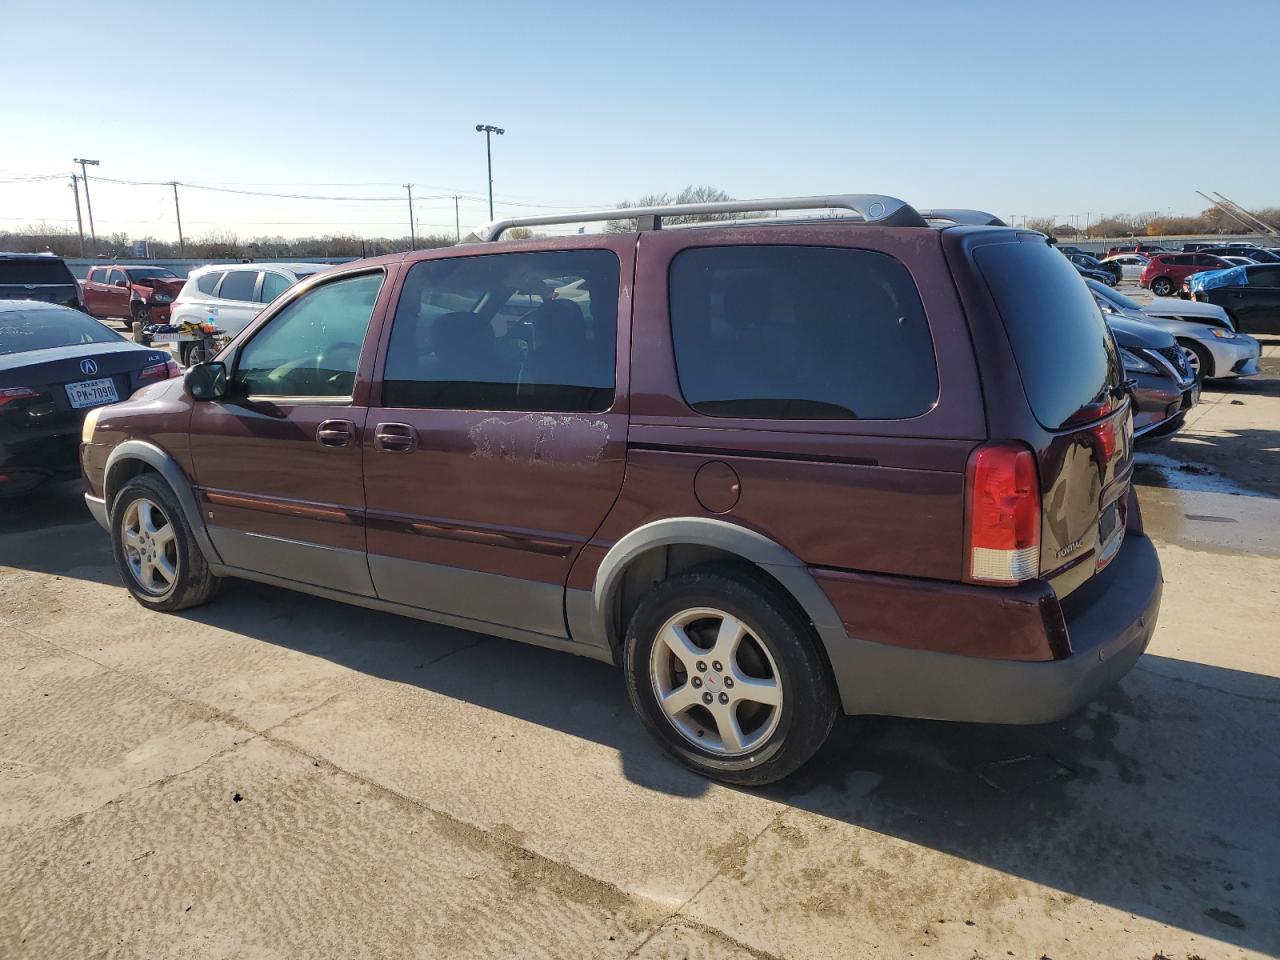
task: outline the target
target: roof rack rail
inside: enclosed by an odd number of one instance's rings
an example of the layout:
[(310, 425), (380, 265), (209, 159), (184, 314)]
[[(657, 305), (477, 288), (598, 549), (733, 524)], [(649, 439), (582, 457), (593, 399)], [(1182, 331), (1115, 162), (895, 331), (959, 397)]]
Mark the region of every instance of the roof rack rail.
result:
[(476, 228), (463, 242), (491, 242), (499, 239), (503, 233), (511, 228), (617, 220), (636, 220), (640, 231), (661, 229), (664, 217), (788, 210), (843, 209), (855, 212), (865, 223), (889, 226), (927, 226), (926, 221), (909, 205), (897, 198), (873, 194), (845, 194), (817, 196), (747, 200), (739, 200), (583, 211), (574, 213), (543, 215), (495, 220)]
[(960, 225), (984, 225), (1005, 227), (1009, 225), (994, 214), (981, 210), (958, 208), (947, 208), (945, 209), (933, 209), (920, 211), (920, 215), (927, 221), (945, 222)]

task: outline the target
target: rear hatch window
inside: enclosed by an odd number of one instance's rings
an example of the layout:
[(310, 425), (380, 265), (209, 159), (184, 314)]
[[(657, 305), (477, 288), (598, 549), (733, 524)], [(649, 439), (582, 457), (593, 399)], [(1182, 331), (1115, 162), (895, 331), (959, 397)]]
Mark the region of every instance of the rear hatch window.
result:
[(1008, 242), (983, 243), (972, 254), (991, 292), (1011, 344), (1032, 415), (1053, 435), (1047, 446), (1037, 437), (1042, 511), (1040, 572), (1051, 580), (1060, 598), (1079, 586), (1114, 557), (1123, 540), (1131, 469), (1131, 419), (1122, 397), (1123, 370), (1114, 339), (1087, 285), (1067, 260), (1041, 240), (1010, 236)]
[(1123, 381), (1122, 365), (1109, 329), (1088, 288), (1070, 262), (1042, 242), (1016, 242), (985, 244), (975, 249), (974, 258), (990, 290), (1007, 331), (1032, 412), (1043, 427), (1054, 431), (1099, 418), (1116, 398)]
[(32, 258), (30, 259), (0, 259), (0, 284), (74, 285), (75, 281), (63, 260), (50, 258)]

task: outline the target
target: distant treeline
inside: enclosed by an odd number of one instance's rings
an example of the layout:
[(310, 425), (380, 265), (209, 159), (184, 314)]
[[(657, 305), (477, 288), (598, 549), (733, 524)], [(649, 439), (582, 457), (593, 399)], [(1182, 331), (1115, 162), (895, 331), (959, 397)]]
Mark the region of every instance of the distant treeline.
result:
[[(151, 258), (230, 259), (252, 257), (288, 258), (303, 261), (310, 257), (370, 257), (416, 249), (429, 249), (454, 245), (454, 236), (438, 235), (419, 236), (412, 244), (408, 236), (396, 238), (364, 238), (340, 235), (294, 238), (259, 236), (243, 240), (230, 231), (215, 231), (187, 239), (180, 249), (178, 242), (131, 236), (123, 232), (98, 236), (96, 251), (86, 230), (83, 253), (87, 256), (100, 255), (113, 258), (133, 257), (135, 241), (147, 241)], [(66, 257), (81, 257), (79, 233), (62, 225), (34, 224), (19, 229), (0, 231), (0, 251), (17, 252), (51, 252)]]
[[(1205, 234), (1237, 234), (1253, 232), (1215, 206), (1211, 207), (1196, 215), (1173, 215), (1154, 212), (1133, 215), (1115, 214), (1087, 223), (1075, 224), (1054, 223), (1052, 218), (1026, 218), (1025, 227), (1057, 237), (1171, 236)], [(1270, 207), (1250, 211), (1253, 215), (1271, 226), (1280, 228), (1280, 208)]]
[[(152, 259), (186, 258), (201, 259), (257, 258), (364, 257), (454, 245), (456, 239), (450, 235), (428, 235), (415, 238), (363, 238), (352, 235), (292, 238), (263, 236), (242, 240), (231, 231), (213, 231), (187, 239), (181, 250), (176, 242), (118, 232), (98, 237), (95, 251), (86, 232), (84, 255), (125, 258), (133, 256), (136, 241), (146, 241)], [(1194, 215), (1171, 215), (1158, 212), (1108, 215), (1085, 224), (1054, 223), (1054, 219), (1029, 217), (1017, 224), (1060, 238), (1234, 234), (1251, 232), (1215, 206)], [(65, 257), (81, 257), (80, 235), (66, 226), (40, 223), (0, 232), (0, 251), (23, 252), (51, 251)], [(689, 186), (675, 195), (655, 194), (619, 204), (624, 207), (727, 200), (731, 197), (717, 188)], [(1280, 206), (1251, 210), (1253, 215), (1272, 226), (1280, 227)], [(610, 221), (604, 229), (611, 231), (635, 229), (635, 221)], [(535, 235), (528, 228), (517, 228), (504, 234), (509, 240)], [(673, 219), (669, 222), (719, 219), (714, 215)]]

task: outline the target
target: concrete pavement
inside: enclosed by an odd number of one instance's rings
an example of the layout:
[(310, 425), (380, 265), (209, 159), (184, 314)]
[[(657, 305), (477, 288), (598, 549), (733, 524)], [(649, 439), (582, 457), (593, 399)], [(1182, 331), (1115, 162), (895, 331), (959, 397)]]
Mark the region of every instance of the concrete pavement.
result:
[(1280, 355), (1270, 346), (1270, 377), (1207, 393), (1186, 431), (1143, 463), (1141, 499), (1166, 570), (1165, 601), (1152, 649), (1128, 678), (1075, 718), (1041, 728), (997, 728), (875, 718), (843, 721), (820, 756), (791, 781), (760, 792), (713, 785), (664, 760), (632, 717), (618, 673), (594, 662), (234, 581), (212, 605), (177, 616), (151, 615), (127, 597), (110, 562), (106, 537), (88, 518), (73, 486), (0, 513), (0, 957), (488, 957), (795, 958), (1004, 957), (1048, 958), (1257, 957), (1280, 953), (1280, 552), (1274, 483), (1280, 480)]

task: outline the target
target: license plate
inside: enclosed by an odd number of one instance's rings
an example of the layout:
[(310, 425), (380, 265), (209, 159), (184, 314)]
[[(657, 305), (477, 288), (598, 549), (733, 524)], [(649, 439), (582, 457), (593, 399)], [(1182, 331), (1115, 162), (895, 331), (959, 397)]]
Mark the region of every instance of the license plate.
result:
[(188, 342), (196, 340), (195, 336), (176, 333), (163, 333), (161, 334), (153, 334), (151, 337), (151, 343), (167, 343)]
[(1095, 569), (1099, 571), (1105, 567), (1114, 557), (1119, 550), (1124, 536), (1124, 520), (1118, 502), (1110, 505), (1103, 513), (1099, 520), (1098, 537), (1099, 548), (1095, 565)]
[(109, 378), (103, 378), (64, 385), (73, 409), (78, 409), (116, 402), (118, 398), (113, 381)]

